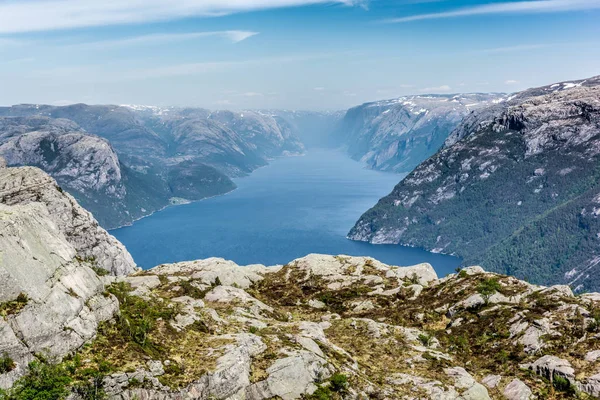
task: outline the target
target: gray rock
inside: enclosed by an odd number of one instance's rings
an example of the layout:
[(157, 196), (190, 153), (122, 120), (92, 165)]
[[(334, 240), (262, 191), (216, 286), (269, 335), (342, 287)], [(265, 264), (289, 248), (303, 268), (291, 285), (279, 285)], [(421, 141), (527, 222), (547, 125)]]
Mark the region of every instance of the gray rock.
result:
[(444, 372), (453, 380), (456, 387), (457, 388), (462, 390), (460, 398), (466, 400), (484, 400), (491, 399), (486, 388), (475, 380), (463, 367), (454, 367), (445, 369)]
[(508, 400), (529, 400), (533, 397), (531, 389), (524, 383), (520, 379), (515, 379), (509, 383), (505, 388), (503, 392), (504, 397)]
[(595, 397), (600, 397), (600, 373), (589, 377), (582, 382), (576, 384), (579, 390), (588, 394)]
[(585, 358), (584, 356), (585, 361), (592, 362), (596, 362), (599, 358), (600, 360), (600, 350), (596, 350), (586, 353)]
[(499, 384), (502, 379), (502, 376), (498, 375), (488, 375), (482, 379), (482, 383), (487, 387), (491, 389), (496, 388)]
[(0, 384), (7, 388), (25, 371), (25, 367), (35, 354), (44, 354), (51, 359), (58, 359), (80, 347), (95, 336), (98, 324), (113, 317), (118, 308), (118, 303), (112, 295), (104, 295), (104, 286), (97, 274), (84, 263), (75, 258), (77, 252), (52, 219), (45, 205), (41, 203), (29, 203), (24, 205), (8, 206), (0, 203), (0, 302), (13, 300), (21, 293), (27, 295), (28, 301), (23, 309), (0, 323), (0, 353), (6, 352), (17, 364), (17, 369), (1, 377)]
[(267, 369), (268, 378), (250, 386), (246, 389), (246, 398), (254, 400), (268, 399), (277, 396), (285, 400), (292, 400), (301, 398), (302, 395), (308, 394), (312, 394), (317, 388), (314, 382), (323, 381), (331, 375), (331, 371), (327, 366), (327, 361), (311, 352), (305, 351), (301, 351), (293, 355), (276, 361), (272, 366)]
[(534, 362), (529, 364), (524, 364), (523, 367), (533, 370), (536, 373), (550, 380), (552, 380), (555, 376), (559, 376), (573, 382), (575, 381), (575, 372), (569, 361), (560, 358), (555, 356), (545, 355)]
[(16, 205), (34, 203), (43, 203), (47, 209), (50, 218), (64, 236), (77, 252), (78, 256), (91, 262), (115, 275), (124, 275), (135, 271), (136, 266), (131, 256), (122, 244), (100, 227), (91, 214), (78, 205), (74, 198), (60, 189), (55, 180), (39, 169), (30, 167), (0, 169), (0, 203), (8, 205)]

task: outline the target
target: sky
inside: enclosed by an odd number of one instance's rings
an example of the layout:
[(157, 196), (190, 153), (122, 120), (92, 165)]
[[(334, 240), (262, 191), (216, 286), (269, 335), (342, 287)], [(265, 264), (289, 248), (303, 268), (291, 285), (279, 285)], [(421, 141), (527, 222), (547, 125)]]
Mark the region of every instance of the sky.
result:
[(166, 106), (195, 106), (213, 109), (271, 109), (342, 110), (365, 102), (411, 94), (477, 92), (512, 92), (556, 82), (600, 75), (600, 0), (540, 0), (518, 1), (467, 0), (51, 0), (0, 0), (0, 105), (35, 103), (61, 105), (74, 103), (103, 104), (132, 104)]

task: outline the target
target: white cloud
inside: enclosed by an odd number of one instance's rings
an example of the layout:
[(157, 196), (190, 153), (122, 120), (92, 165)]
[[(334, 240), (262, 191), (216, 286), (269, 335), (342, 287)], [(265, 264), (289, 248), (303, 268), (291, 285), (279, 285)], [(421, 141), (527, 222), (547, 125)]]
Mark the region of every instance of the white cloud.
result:
[(240, 42), (258, 34), (258, 32), (246, 31), (215, 31), (213, 32), (200, 32), (178, 33), (162, 33), (138, 36), (114, 40), (104, 40), (95, 42), (81, 43), (76, 44), (75, 46), (84, 46), (85, 48), (96, 47), (120, 47), (146, 45), (153, 45), (211, 37), (220, 37), (228, 40), (234, 43)]
[(35, 61), (35, 59), (31, 57), (25, 57), (27, 58), (23, 58), (4, 60), (0, 60), (0, 65), (4, 65), (17, 64), (27, 63)]
[(365, 2), (358, 0), (190, 0), (182, 1), (160, 0), (21, 0), (17, 1), (0, 2), (0, 33), (11, 33), (41, 31), (111, 25), (161, 21), (198, 16), (218, 16), (241, 12), (319, 4), (342, 4), (348, 6), (359, 5), (363, 6)]
[(323, 87), (316, 87), (312, 90), (317, 91), (323, 91), (326, 89)]
[(402, 23), (415, 21), (472, 16), (480, 15), (503, 14), (549, 13), (554, 12), (579, 11), (595, 9), (600, 9), (600, 0), (537, 0), (535, 1), (525, 1), (507, 2), (487, 4), (457, 9), (456, 10), (436, 13), (421, 14), (398, 18), (389, 19), (384, 21), (390, 23)]
[(263, 97), (264, 95), (263, 93), (257, 92), (247, 92), (243, 93), (240, 93), (239, 96), (246, 97)]
[(220, 37), (235, 43), (237, 43), (259, 34), (259, 32), (235, 30), (229, 30), (225, 31), (194, 32), (186, 33), (182, 33), (172, 34), (168, 33), (162, 34), (151, 34), (112, 40), (107, 40), (91, 42), (84, 42), (71, 45), (67, 45), (67, 47), (82, 47), (87, 49), (106, 48), (134, 46), (147, 45), (159, 45), (167, 43), (197, 39), (212, 37)]
[(492, 48), (483, 50), (480, 52), (491, 54), (498, 53), (502, 53), (522, 51), (533, 50), (551, 47), (554, 45), (548, 44), (534, 44), (532, 45), (520, 45), (504, 47)]
[(520, 82), (516, 80), (506, 80), (505, 83), (507, 85), (512, 85), (517, 84)]
[(431, 87), (420, 89), (420, 92), (425, 93), (433, 93), (448, 92), (452, 90), (450, 86), (446, 85), (441, 85), (443, 86), (435, 87)]

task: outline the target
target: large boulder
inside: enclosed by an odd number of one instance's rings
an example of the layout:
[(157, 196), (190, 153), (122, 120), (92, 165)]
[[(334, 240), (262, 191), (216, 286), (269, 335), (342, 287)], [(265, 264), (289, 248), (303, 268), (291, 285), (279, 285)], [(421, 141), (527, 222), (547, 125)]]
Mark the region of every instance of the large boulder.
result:
[(114, 275), (123, 275), (131, 273), (136, 270), (136, 265), (126, 248), (111, 235), (102, 228), (90, 213), (77, 204), (75, 199), (60, 188), (55, 180), (38, 168), (30, 167), (20, 167), (18, 168), (6, 168), (0, 169), (0, 203), (11, 206), (34, 203), (43, 203), (47, 209), (49, 217), (64, 236), (65, 240), (73, 247), (79, 258), (87, 260)]

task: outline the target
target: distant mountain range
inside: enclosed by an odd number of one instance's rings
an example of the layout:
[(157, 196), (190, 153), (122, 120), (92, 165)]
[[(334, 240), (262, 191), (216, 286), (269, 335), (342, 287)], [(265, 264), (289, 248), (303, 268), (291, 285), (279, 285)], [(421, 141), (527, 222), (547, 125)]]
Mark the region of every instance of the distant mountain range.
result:
[(386, 197), (362, 216), (350, 233), (349, 238), (376, 243), (399, 243), (462, 256), (467, 264), (479, 263), (487, 269), (526, 278), (535, 283), (567, 283), (581, 291), (600, 288), (600, 140), (600, 76), (584, 80), (558, 83), (511, 95), (506, 100), (470, 113), (447, 139), (443, 149), (417, 167)]
[(231, 191), (236, 187), (231, 178), (243, 176), (266, 164), (274, 157), (303, 154), (305, 147), (343, 148), (354, 158), (363, 160), (369, 168), (398, 172), (406, 171), (435, 152), (464, 115), (470, 110), (498, 100), (499, 95), (416, 96), (363, 105), (345, 112), (321, 112), (276, 110), (254, 111), (211, 111), (206, 109), (128, 105), (85, 105), (56, 106), (28, 104), (0, 108), (0, 153), (11, 166), (31, 165), (39, 167), (49, 173), (108, 229), (126, 225), (168, 205), (197, 200)]
[(221, 111), (217, 112), (201, 109), (165, 108), (138, 106), (94, 106), (79, 104), (71, 106), (23, 105), (0, 108), (0, 155), (5, 157), (9, 165), (36, 165), (49, 173), (107, 228), (121, 227), (172, 203), (196, 200), (228, 192), (236, 187), (230, 178), (246, 175), (276, 156), (302, 153), (304, 149), (292, 126), (283, 119), (266, 113)]
[(349, 110), (337, 126), (330, 142), (343, 146), (351, 157), (365, 163), (369, 168), (394, 172), (408, 172), (432, 155), (443, 145), (448, 136), (464, 117), (475, 110), (503, 101), (506, 97), (505, 94), (487, 94), (425, 95), (403, 97), (391, 100), (367, 103)]

